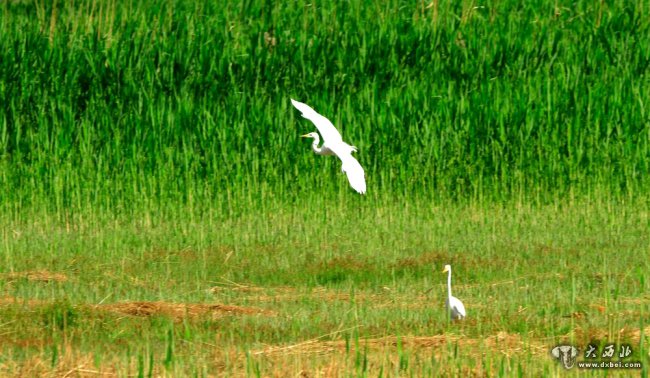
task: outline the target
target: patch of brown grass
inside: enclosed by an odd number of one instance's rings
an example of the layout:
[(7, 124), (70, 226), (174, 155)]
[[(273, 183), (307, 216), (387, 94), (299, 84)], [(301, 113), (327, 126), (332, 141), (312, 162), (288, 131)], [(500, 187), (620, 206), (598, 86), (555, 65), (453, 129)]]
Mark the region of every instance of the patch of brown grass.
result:
[(165, 259), (172, 258), (179, 261), (191, 261), (195, 260), (200, 257), (200, 253), (192, 248), (175, 249), (155, 248), (148, 251), (143, 254), (143, 260), (146, 261), (153, 260), (158, 261), (162, 261)]
[[(353, 299), (358, 302), (371, 301), (376, 304), (384, 302), (388, 300), (393, 301), (379, 294), (369, 293), (355, 293), (354, 296), (348, 293), (322, 287), (318, 287), (308, 291), (301, 291), (287, 287), (281, 287), (276, 290), (276, 288), (270, 289), (236, 288), (232, 290), (239, 291), (248, 292), (252, 293), (244, 297), (251, 301), (268, 303), (281, 302), (301, 301), (307, 298), (315, 299), (319, 301), (333, 302), (342, 301), (349, 301)], [(414, 300), (409, 297), (407, 302)], [(214, 290), (213, 288), (212, 292), (218, 291), (222, 289)]]
[(44, 270), (40, 270), (36, 271), (14, 272), (5, 273), (0, 275), (0, 279), (9, 280), (11, 281), (21, 279), (26, 279), (30, 281), (41, 282), (64, 282), (68, 280), (68, 278), (65, 274), (61, 273), (55, 273)]
[(398, 259), (396, 262), (392, 264), (392, 267), (397, 268), (411, 268), (420, 267), (424, 265), (429, 265), (433, 267), (434, 263), (439, 265), (446, 261), (450, 261), (452, 256), (448, 251), (429, 251), (418, 255), (414, 257), (407, 257)]
[[(96, 366), (94, 355), (87, 353), (80, 353), (76, 351), (70, 346), (66, 345), (62, 354), (53, 367), (52, 361), (46, 358), (42, 355), (37, 355), (30, 358), (25, 361), (16, 361), (8, 360), (4, 363), (0, 363), (0, 376), (5, 377), (115, 377), (123, 375), (120, 370), (125, 368), (129, 371), (136, 371), (137, 367), (134, 361), (125, 362), (115, 359), (113, 359), (99, 367)], [(161, 373), (160, 368), (156, 366), (155, 371), (157, 377)]]
[[(630, 331), (626, 330), (627, 334), (633, 342), (640, 342), (642, 333), (640, 329), (635, 329)], [(646, 338), (650, 337), (650, 326), (647, 327), (643, 329), (643, 334)]]
[[(612, 341), (610, 342), (628, 341), (634, 343), (639, 343), (641, 338), (641, 330), (638, 328), (632, 328), (626, 327), (616, 330), (611, 331), (601, 328), (591, 327), (585, 328), (579, 327), (573, 331), (576, 340), (579, 340), (581, 343), (585, 344), (596, 341), (603, 340)], [(650, 335), (650, 325), (643, 330), (643, 334), (646, 336)]]
[(51, 303), (46, 301), (34, 299), (17, 298), (9, 296), (0, 297), (0, 306), (9, 306), (18, 304), (22, 304), (33, 307), (46, 305)]
[(10, 337), (4, 336), (6, 337), (0, 337), (0, 345), (8, 345), (23, 348), (42, 348), (52, 344), (52, 340), (50, 339), (29, 338), (25, 339), (16, 338), (9, 336)]
[(240, 284), (229, 281), (228, 282), (220, 283), (216, 286), (212, 287), (210, 290), (211, 293), (230, 292), (230, 291), (237, 292), (247, 292), (254, 293), (271, 291), (275, 293), (292, 293), (297, 291), (295, 288), (286, 286), (280, 286), (268, 288), (260, 287), (252, 285)]
[(270, 316), (276, 315), (272, 311), (256, 308), (217, 304), (210, 304), (196, 303), (192, 304), (178, 303), (172, 303), (160, 301), (153, 302), (141, 301), (125, 302), (94, 306), (94, 308), (126, 315), (146, 317), (159, 315), (169, 317), (178, 320), (186, 318), (194, 318), (208, 316), (214, 318), (218, 318), (231, 315), (253, 315), (258, 314)]
[[(455, 344), (465, 350), (483, 350), (487, 348), (508, 355), (519, 353), (546, 353), (547, 349), (546, 344), (533, 340), (524, 340), (519, 334), (509, 334), (505, 332), (500, 332), (482, 339), (451, 335), (417, 336), (404, 336), (400, 337), (391, 335), (385, 337), (360, 339), (358, 343), (359, 347), (380, 350), (395, 348), (399, 345), (403, 348), (412, 350), (427, 349), (439, 349), (450, 344)], [(318, 338), (296, 344), (285, 346), (271, 346), (251, 353), (255, 355), (272, 355), (305, 354), (314, 353), (318, 354), (334, 352), (344, 352), (350, 345), (345, 340), (323, 341)]]
[[(161, 301), (132, 301), (107, 304), (91, 305), (80, 305), (74, 306), (80, 308), (88, 308), (95, 311), (106, 311), (131, 316), (147, 317), (152, 316), (166, 316), (178, 321), (187, 318), (196, 318), (203, 317), (220, 318), (225, 316), (248, 315), (255, 315), (276, 316), (275, 312), (264, 309), (221, 304), (197, 303), (173, 303)], [(26, 299), (7, 296), (0, 298), (0, 306), (25, 305), (32, 307), (52, 305), (54, 302), (32, 299)]]

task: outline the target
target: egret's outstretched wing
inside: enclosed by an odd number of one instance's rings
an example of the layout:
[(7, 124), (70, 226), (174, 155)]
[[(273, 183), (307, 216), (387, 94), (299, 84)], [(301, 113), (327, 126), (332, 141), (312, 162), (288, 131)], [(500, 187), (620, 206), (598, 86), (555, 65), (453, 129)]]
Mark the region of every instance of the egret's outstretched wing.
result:
[(342, 137), (338, 130), (334, 126), (327, 118), (321, 115), (309, 106), (303, 103), (291, 99), (292, 105), (302, 112), (303, 117), (312, 121), (317, 128), (326, 144), (334, 144), (342, 141)]
[(359, 162), (349, 153), (336, 154), (341, 159), (342, 163), (342, 169), (346, 174), (350, 184), (352, 188), (361, 194), (365, 194), (366, 190), (365, 174), (363, 169)]

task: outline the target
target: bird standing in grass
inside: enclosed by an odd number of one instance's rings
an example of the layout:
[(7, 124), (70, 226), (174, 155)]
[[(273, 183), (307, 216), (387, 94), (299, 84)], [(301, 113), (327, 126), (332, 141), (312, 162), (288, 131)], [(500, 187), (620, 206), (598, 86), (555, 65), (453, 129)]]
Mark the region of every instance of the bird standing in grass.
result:
[(357, 148), (344, 142), (341, 135), (331, 122), (325, 117), (316, 112), (309, 106), (303, 103), (291, 99), (292, 105), (302, 112), (302, 116), (313, 123), (323, 137), (323, 143), (319, 148), (320, 138), (319, 133), (313, 132), (300, 136), (307, 138), (313, 138), (312, 148), (315, 153), (319, 155), (336, 155), (342, 162), (342, 171), (346, 173), (349, 182), (352, 188), (361, 194), (365, 194), (366, 190), (365, 173), (362, 167), (356, 159), (352, 156), (352, 152), (356, 152)]
[(451, 265), (445, 265), (443, 273), (447, 272), (448, 274), (447, 284), (448, 288), (448, 297), (446, 303), (450, 316), (452, 320), (460, 320), (466, 317), (466, 311), (464, 306), (462, 302), (456, 297), (452, 296), (451, 287)]

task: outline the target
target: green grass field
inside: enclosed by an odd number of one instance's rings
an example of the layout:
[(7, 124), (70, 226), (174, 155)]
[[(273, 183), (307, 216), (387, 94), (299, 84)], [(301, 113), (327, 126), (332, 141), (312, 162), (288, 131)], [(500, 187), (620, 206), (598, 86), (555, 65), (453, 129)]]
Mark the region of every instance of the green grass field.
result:
[[(227, 3), (180, 0), (76, 0), (46, 1), (14, 0), (0, 5), (0, 376), (373, 376), (488, 376), (647, 375), (650, 367), (650, 122), (650, 2), (560, 1), (327, 1), (323, 2), (248, 0)], [(305, 102), (334, 122), (346, 141), (359, 147), (356, 156), (365, 169), (369, 192), (363, 197), (351, 190), (336, 158), (316, 156), (300, 135), (316, 130), (290, 103), (290, 97)], [(624, 361), (641, 361), (641, 370), (565, 370), (549, 351), (561, 342), (577, 345), (583, 358), (587, 344), (628, 343), (634, 352)], [(447, 263), (452, 264), (454, 294), (466, 304), (468, 319), (450, 323), (444, 307)]]

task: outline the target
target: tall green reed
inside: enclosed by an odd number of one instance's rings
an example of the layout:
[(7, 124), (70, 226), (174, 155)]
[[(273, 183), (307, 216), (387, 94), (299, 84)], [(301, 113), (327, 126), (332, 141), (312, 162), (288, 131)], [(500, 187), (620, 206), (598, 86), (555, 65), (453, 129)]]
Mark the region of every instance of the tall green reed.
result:
[(347, 141), (360, 147), (358, 158), (367, 171), (370, 198), (414, 197), (489, 200), (524, 198), (543, 202), (566, 196), (635, 196), (646, 192), (650, 130), (647, 113), (648, 25), (642, 5), (618, 4), (607, 6), (584, 1), (562, 6), (543, 1), (524, 4), (508, 1), (475, 6), (470, 2), (436, 2), (429, 8), (394, 0), (379, 4), (338, 2), (274, 4), (263, 0), (224, 4), (199, 4), (183, 0), (151, 1), (143, 3), (125, 1), (42, 4), (38, 2), (5, 2), (2, 9), (0, 51), (0, 185), (5, 209), (17, 213), (28, 207), (56, 212), (91, 209), (117, 213), (169, 206), (212, 207), (226, 213), (304, 197), (328, 201), (353, 200), (336, 159), (316, 158), (298, 135), (314, 129), (288, 102), (291, 97), (307, 102), (338, 125)]

